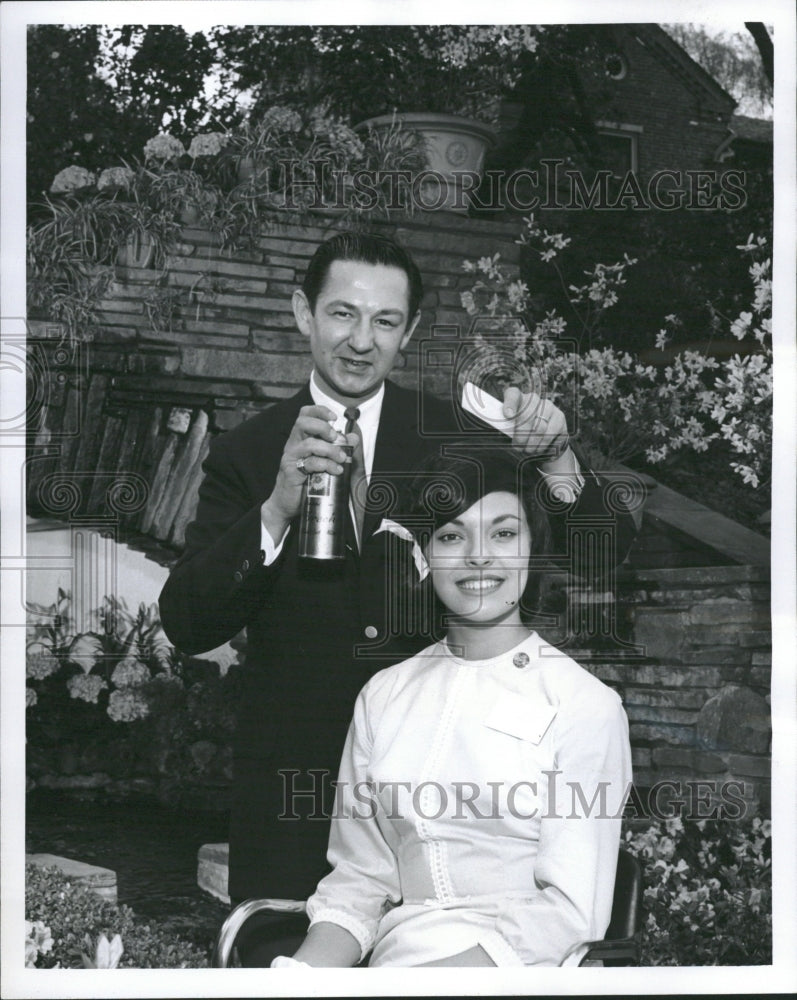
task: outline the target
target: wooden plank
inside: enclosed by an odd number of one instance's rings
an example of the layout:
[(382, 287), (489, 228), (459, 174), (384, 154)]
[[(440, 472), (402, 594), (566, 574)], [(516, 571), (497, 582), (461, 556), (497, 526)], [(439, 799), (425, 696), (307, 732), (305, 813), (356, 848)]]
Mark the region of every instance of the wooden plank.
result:
[(169, 477), (153, 519), (152, 532), (158, 540), (166, 540), (186, 488), (187, 479), (207, 434), (208, 416), (206, 410), (199, 410), (195, 415), (190, 428), (184, 439), (171, 469)]
[(183, 496), (173, 521), (168, 541), (177, 548), (182, 549), (185, 543), (185, 531), (188, 525), (195, 517), (199, 496), (199, 488), (204, 477), (202, 466), (209, 451), (212, 435), (206, 434), (193, 466), (188, 474), (186, 486)]
[(152, 528), (153, 522), (162, 496), (166, 488), (177, 448), (177, 435), (173, 432), (168, 432), (165, 436), (165, 444), (158, 460), (153, 478), (149, 498), (142, 518), (141, 529), (144, 533), (149, 533)]
[(114, 467), (116, 463), (116, 457), (120, 448), (123, 428), (123, 421), (116, 417), (106, 416), (102, 429), (102, 435), (95, 467), (97, 471), (92, 477), (90, 490), (87, 502), (87, 511), (92, 514), (101, 514), (106, 515), (114, 512), (108, 503), (109, 491), (116, 478)]

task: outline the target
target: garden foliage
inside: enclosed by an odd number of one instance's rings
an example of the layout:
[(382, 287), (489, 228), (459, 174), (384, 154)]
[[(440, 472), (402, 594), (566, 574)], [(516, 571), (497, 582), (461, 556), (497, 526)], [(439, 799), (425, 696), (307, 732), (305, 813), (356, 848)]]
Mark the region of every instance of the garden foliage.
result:
[(155, 921), (141, 923), (129, 907), (111, 903), (84, 887), (74, 884), (57, 868), (27, 864), (26, 869), (26, 892), (25, 913), (27, 924), (26, 965), (38, 968), (103, 968), (200, 968), (209, 965), (206, 953)]
[(643, 965), (768, 965), (772, 957), (771, 822), (757, 817), (748, 822), (708, 820), (684, 823), (680, 818), (658, 820), (643, 829), (626, 832), (624, 846), (644, 864), (644, 908), (646, 916), (642, 940)]
[(112, 781), (126, 783), (170, 801), (223, 807), (231, 775), (231, 739), (235, 724), (235, 704), (239, 667), (233, 666), (224, 676), (214, 662), (182, 656), (173, 649), (161, 628), (156, 604), (130, 612), (123, 600), (109, 597), (94, 614), (88, 631), (77, 633), (69, 595), (59, 590), (57, 601), (48, 608), (32, 608), (27, 647), (27, 706), (28, 776), (33, 782), (71, 774), (94, 776), (109, 786)]
[[(568, 281), (559, 259), (571, 242), (564, 234), (547, 232), (532, 215), (526, 220), (518, 243), (557, 272), (572, 311), (572, 324), (555, 309), (540, 314), (528, 286), (501, 262), (499, 254), (464, 263), (465, 270), (475, 276), (472, 287), (462, 293), (462, 304), (474, 319), (474, 330), (489, 362), (483, 366), (505, 371), (555, 402), (565, 411), (580, 440), (599, 467), (601, 460), (643, 460), (654, 464), (672, 460), (684, 453), (704, 453), (717, 444), (725, 445), (730, 469), (754, 490), (768, 485), (771, 475), (772, 419), (772, 346), (770, 262), (764, 237), (751, 237), (736, 249), (753, 260), (748, 268), (752, 286), (751, 305), (727, 324), (729, 333), (739, 342), (739, 353), (721, 362), (705, 351), (686, 349), (673, 354), (668, 363), (656, 366), (605, 342), (602, 329), (606, 313), (619, 301), (628, 271), (637, 261), (627, 256), (613, 264), (594, 263), (579, 285)], [(680, 319), (671, 313), (655, 337), (655, 348), (664, 352)]]

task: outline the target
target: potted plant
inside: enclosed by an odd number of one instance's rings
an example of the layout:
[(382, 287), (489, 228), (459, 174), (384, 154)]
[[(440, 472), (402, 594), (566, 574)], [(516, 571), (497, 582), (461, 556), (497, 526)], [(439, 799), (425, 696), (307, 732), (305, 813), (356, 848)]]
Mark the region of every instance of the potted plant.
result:
[(399, 126), (420, 132), (425, 142), (428, 166), (443, 179), (449, 190), (445, 205), (432, 202), (433, 207), (466, 208), (461, 182), (468, 171), (480, 172), (487, 148), (493, 143), (502, 100), (508, 96), (536, 50), (541, 29), (527, 25), (463, 25), (357, 26), (330, 25), (311, 27), (274, 27), (258, 40), (258, 54), (269, 73), (261, 92), (261, 100), (281, 100), (289, 93), (302, 92), (327, 101), (338, 111), (349, 115), (359, 134)]

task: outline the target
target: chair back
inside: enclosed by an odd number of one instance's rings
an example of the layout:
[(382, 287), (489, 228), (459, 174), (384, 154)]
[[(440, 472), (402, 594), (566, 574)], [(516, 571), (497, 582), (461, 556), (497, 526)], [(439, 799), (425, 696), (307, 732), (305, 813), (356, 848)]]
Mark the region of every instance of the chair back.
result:
[(619, 851), (610, 923), (606, 933), (606, 940), (620, 940), (634, 937), (642, 927), (642, 869), (636, 858), (622, 848)]

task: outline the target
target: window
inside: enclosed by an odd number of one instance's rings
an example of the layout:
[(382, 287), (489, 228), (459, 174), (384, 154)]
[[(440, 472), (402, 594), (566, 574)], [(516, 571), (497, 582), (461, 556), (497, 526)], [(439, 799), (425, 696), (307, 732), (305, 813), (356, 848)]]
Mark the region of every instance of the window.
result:
[(598, 136), (598, 148), (603, 162), (602, 166), (611, 170), (615, 177), (622, 178), (629, 172), (638, 173), (638, 153), (639, 137), (642, 131), (642, 127), (638, 126), (604, 122), (599, 122), (595, 123)]

